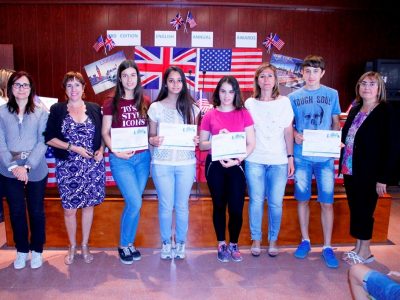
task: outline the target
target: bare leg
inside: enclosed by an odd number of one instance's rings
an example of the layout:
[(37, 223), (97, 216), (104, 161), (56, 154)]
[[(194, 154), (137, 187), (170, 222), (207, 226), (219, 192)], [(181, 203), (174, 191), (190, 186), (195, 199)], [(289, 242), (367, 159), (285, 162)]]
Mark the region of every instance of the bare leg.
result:
[(366, 259), (371, 255), (370, 244), (370, 240), (360, 240), (360, 248), (358, 252), (358, 255)]
[(297, 207), (300, 226), (302, 237), (304, 239), (310, 240), (309, 235), (308, 226), (309, 228), (309, 218), (310, 212), (309, 205), (309, 201), (298, 201)]
[(334, 217), (333, 206), (332, 204), (320, 203), (321, 207), (321, 220), (323, 232), (324, 240), (324, 246), (331, 246), (331, 241), (333, 226), (333, 221)]
[(77, 209), (64, 209), (64, 218), (68, 236), (70, 246), (76, 246), (76, 231), (77, 227), (76, 216)]
[(93, 221), (94, 207), (90, 206), (92, 207), (86, 207), (82, 209), (82, 245), (87, 245), (88, 243), (89, 238), (92, 224)]
[(365, 300), (369, 299), (368, 294), (365, 290), (363, 286), (363, 279), (367, 273), (370, 269), (364, 265), (360, 264), (359, 264), (352, 266), (349, 271), (349, 279), (351, 291), (355, 300)]
[(64, 259), (65, 264), (69, 265), (73, 263), (76, 252), (76, 231), (77, 227), (76, 216), (77, 209), (64, 209), (64, 218), (68, 236), (70, 245), (68, 251), (68, 252)]
[(92, 224), (94, 211), (94, 207), (92, 206), (90, 207), (86, 207), (82, 209), (82, 254), (83, 258), (86, 263), (90, 263), (92, 262), (94, 258), (92, 254), (91, 254), (88, 246), (88, 242), (90, 235), (91, 228)]

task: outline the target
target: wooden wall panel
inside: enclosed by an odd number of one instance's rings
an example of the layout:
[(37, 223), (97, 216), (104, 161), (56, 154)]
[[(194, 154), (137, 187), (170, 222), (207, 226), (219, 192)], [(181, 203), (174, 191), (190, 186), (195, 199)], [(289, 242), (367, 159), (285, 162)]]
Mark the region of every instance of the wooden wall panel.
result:
[[(104, 57), (104, 51), (96, 53), (91, 46), (100, 34), (105, 35), (107, 29), (138, 29), (142, 31), (142, 46), (154, 46), (154, 30), (172, 30), (169, 22), (179, 10), (184, 18), (190, 8), (198, 24), (194, 31), (214, 31), (214, 48), (233, 48), (236, 31), (254, 31), (258, 33), (258, 44), (261, 49), (264, 37), (271, 32), (277, 32), (286, 44), (280, 52), (273, 48), (273, 52), (300, 58), (312, 53), (323, 55), (327, 62), (326, 74), (322, 82), (339, 90), (342, 109), (344, 110), (354, 97), (354, 84), (364, 70), (365, 61), (375, 58), (399, 58), (400, 48), (399, 34), (400, 26), (394, 12), (387, 10), (381, 5), (379, 9), (369, 10), (372, 1), (360, 1), (356, 4), (341, 0), (331, 0), (322, 4), (315, 0), (296, 1), (282, 0), (271, 3), (264, 1), (248, 1), (242, 2), (220, 1), (215, 2), (193, 1), (117, 1), (111, 3), (104, 1), (64, 1), (59, 0), (38, 5), (33, 1), (1, 1), (0, 8), (1, 44), (13, 44), (15, 68), (28, 70), (34, 77), (41, 95), (63, 99), (64, 94), (60, 86), (63, 75), (69, 70), (76, 70), (84, 72), (85, 65)], [(191, 28), (187, 34), (182, 29), (177, 32), (177, 47), (190, 47)], [(102, 103), (107, 92), (95, 96), (89, 85), (86, 92), (88, 99)], [(112, 50), (111, 54), (121, 50), (131, 59), (134, 47), (117, 47)], [(269, 61), (271, 55), (264, 51), (263, 57), (265, 61)]]

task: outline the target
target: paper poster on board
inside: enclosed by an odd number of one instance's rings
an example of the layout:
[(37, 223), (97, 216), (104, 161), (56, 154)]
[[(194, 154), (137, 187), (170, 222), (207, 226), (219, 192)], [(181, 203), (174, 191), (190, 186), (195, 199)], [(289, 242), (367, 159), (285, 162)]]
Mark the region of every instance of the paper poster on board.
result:
[(257, 48), (257, 32), (236, 32), (235, 43), (235, 47), (238, 48)]
[(123, 51), (120, 51), (116, 53), (108, 56), (102, 59), (85, 66), (84, 65), (85, 70), (95, 94), (97, 94), (114, 87), (117, 81), (117, 69), (121, 62), (126, 59), (125, 55)]
[(109, 35), (113, 40), (115, 44), (115, 46), (134, 46), (141, 45), (141, 30), (107, 30), (107, 35)]
[(304, 85), (304, 81), (302, 77), (301, 71), (301, 67), (303, 60), (296, 58), (291, 57), (273, 53), (269, 62), (277, 68), (278, 78), (279, 84), (283, 86), (287, 87), (291, 89), (296, 89), (301, 87)]

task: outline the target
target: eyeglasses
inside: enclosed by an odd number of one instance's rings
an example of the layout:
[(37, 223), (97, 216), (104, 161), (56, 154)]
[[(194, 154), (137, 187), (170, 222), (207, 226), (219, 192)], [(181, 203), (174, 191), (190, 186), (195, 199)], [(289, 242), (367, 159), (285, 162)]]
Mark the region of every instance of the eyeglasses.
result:
[(377, 86), (379, 84), (376, 82), (370, 82), (362, 81), (360, 84), (360, 86), (364, 87), (368, 87), (372, 88)]
[(21, 89), (19, 88), (28, 89), (32, 86), (30, 84), (26, 83), (21, 84), (19, 83), (14, 83), (13, 86), (15, 89)]

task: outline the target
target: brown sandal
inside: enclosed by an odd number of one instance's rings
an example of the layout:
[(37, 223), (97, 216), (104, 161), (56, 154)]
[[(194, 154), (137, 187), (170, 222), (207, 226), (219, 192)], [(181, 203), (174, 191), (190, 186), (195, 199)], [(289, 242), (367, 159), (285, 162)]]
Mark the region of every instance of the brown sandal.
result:
[(91, 263), (93, 261), (94, 257), (90, 252), (90, 250), (88, 246), (89, 245), (82, 245), (81, 252), (83, 258), (86, 264), (87, 263)]
[(77, 251), (75, 246), (70, 245), (68, 249), (68, 253), (64, 258), (64, 263), (67, 265), (71, 265), (74, 261), (75, 256)]

